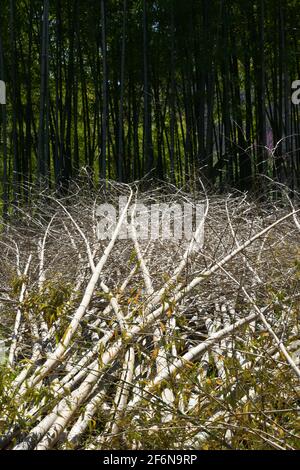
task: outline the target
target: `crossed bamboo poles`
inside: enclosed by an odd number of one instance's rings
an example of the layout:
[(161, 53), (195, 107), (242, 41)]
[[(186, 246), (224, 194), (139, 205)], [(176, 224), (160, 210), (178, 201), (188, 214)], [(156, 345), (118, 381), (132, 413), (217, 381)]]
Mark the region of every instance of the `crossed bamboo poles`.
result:
[[(40, 325), (36, 325), (33, 318), (32, 331), (39, 340), (41, 336), (47, 351), (46, 359), (41, 365), (35, 366), (42, 356), (40, 341), (33, 345), (32, 364), (24, 367), (14, 381), (14, 393), (21, 399), (32, 387), (38, 387), (64, 362), (69, 363), (69, 370), (59, 383), (53, 381), (57, 403), (49, 413), (31, 429), (28, 433), (14, 448), (27, 450), (33, 448), (38, 450), (51, 448), (61, 439), (74, 446), (78, 445), (82, 436), (101, 403), (106, 392), (101, 382), (107, 372), (123, 356), (120, 379), (117, 387), (113, 404), (105, 429), (106, 433), (117, 434), (119, 418), (128, 410), (133, 411), (145, 399), (151, 399), (160, 385), (199, 358), (223, 343), (244, 326), (258, 320), (263, 322), (273, 337), (278, 348), (284, 355), (295, 375), (300, 379), (300, 372), (288, 350), (278, 338), (266, 318), (264, 309), (257, 306), (255, 299), (242, 287), (251, 309), (249, 314), (232, 322), (228, 321), (222, 329), (213, 326), (207, 339), (194, 346), (181, 356), (177, 354), (176, 345), (172, 344), (175, 358), (170, 364), (165, 348), (162, 344), (162, 332), (157, 323), (167, 312), (171, 312), (167, 325), (171, 333), (176, 321), (172, 313), (173, 305), (179, 305), (194, 288), (221, 270), (226, 271), (226, 264), (245, 251), (255, 241), (264, 237), (278, 225), (292, 217), (298, 227), (297, 211), (295, 209), (258, 232), (240, 245), (234, 233), (236, 247), (219, 261), (213, 261), (210, 266), (203, 270), (189, 282), (184, 285), (179, 278), (193, 254), (194, 238), (190, 243), (173, 273), (161, 288), (155, 291), (145, 257), (139, 244), (134, 224), (134, 208), (131, 215), (131, 235), (138, 262), (120, 288), (120, 294), (124, 291), (132, 276), (137, 270), (141, 271), (145, 287), (146, 299), (142, 305), (130, 312), (127, 316), (123, 314), (118, 297), (113, 294), (101, 279), (101, 274), (114, 247), (130, 204), (135, 196), (131, 190), (126, 204), (111, 239), (98, 262), (94, 262), (95, 255), (92, 251), (86, 236), (64, 206), (59, 202), (84, 241), (91, 274), (79, 305), (54, 351), (47, 348), (53, 333), (42, 320)], [(99, 340), (78, 363), (72, 366), (72, 345), (81, 323), (87, 312), (97, 285), (101, 284), (101, 288), (109, 297), (109, 304), (103, 312), (114, 315), (114, 325), (111, 330), (102, 336)], [(158, 351), (156, 357), (156, 376), (143, 388), (134, 386), (135, 353), (134, 347), (130, 345), (148, 329), (153, 329), (153, 339)], [(172, 390), (166, 385), (161, 394), (161, 400), (166, 406), (164, 421), (171, 420), (174, 397)], [(45, 242), (53, 219), (51, 219), (40, 245), (39, 283), (41, 287), (44, 277), (44, 260)], [(15, 333), (11, 345), (9, 359), (10, 366), (14, 367), (14, 358), (21, 314), (18, 308), (15, 325)], [(19, 299), (22, 304), (27, 285), (23, 282)], [(84, 404), (85, 408), (69, 430), (70, 424)], [(204, 224), (209, 210), (209, 202), (207, 197), (205, 215), (200, 224)], [(30, 254), (24, 272), (25, 276), (28, 271), (31, 260)], [(196, 230), (195, 239), (203, 227), (199, 225)], [(115, 331), (120, 331), (121, 335), (114, 340)], [(39, 410), (34, 407), (29, 413), (33, 415)], [(76, 248), (76, 243), (69, 232), (71, 242)], [(84, 278), (78, 280), (78, 285), (83, 285)], [(129, 402), (130, 391), (133, 387), (133, 396)], [(9, 440), (9, 430), (5, 439)], [(79, 253), (82, 262), (84, 257)], [(204, 430), (202, 436), (206, 435)]]

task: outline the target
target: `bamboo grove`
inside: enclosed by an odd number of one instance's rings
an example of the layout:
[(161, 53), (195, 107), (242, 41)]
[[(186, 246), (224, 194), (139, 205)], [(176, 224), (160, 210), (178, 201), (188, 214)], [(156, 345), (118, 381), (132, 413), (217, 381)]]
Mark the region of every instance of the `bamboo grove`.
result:
[(291, 83), (300, 78), (299, 61), (299, 3), (295, 0), (187, 0), (183, 2), (168, 0), (153, 1), (139, 0), (66, 0), (0, 0), (0, 78), (7, 84), (7, 106), (1, 105), (1, 167), (2, 210), (28, 197), (26, 187), (37, 180), (50, 187), (64, 187), (84, 169), (94, 181), (105, 178), (128, 182), (149, 176), (179, 184), (189, 181), (200, 170), (207, 183), (219, 191), (233, 186), (244, 191), (261, 185), (260, 175), (265, 174), (294, 188), (299, 188), (300, 142), (300, 107), (291, 102)]

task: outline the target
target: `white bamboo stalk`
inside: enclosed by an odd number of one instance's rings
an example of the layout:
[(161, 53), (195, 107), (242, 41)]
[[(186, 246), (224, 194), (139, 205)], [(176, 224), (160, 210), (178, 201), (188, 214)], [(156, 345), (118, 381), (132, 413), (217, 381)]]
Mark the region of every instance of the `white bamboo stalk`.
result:
[[(218, 376), (223, 380), (225, 380), (226, 376), (226, 374), (223, 361), (221, 358), (222, 354), (222, 352), (221, 348), (217, 345), (215, 345), (211, 350), (211, 354), (218, 372)], [(220, 324), (220, 323), (213, 320), (209, 318), (208, 317), (205, 321), (208, 333), (208, 337), (209, 337), (214, 334), (219, 330)]]
[[(212, 274), (245, 248), (251, 243), (283, 220), (292, 215), (291, 213), (276, 222), (257, 234), (236, 250), (235, 250), (219, 262), (214, 264), (211, 268), (203, 271), (200, 276), (191, 282), (186, 289), (179, 292), (175, 299), (179, 300), (196, 285), (205, 277)], [(113, 361), (117, 354), (122, 350), (123, 346), (122, 340), (117, 340), (103, 355), (101, 359), (102, 363), (98, 370), (94, 375), (99, 374), (104, 367)], [(144, 327), (150, 326), (161, 314), (165, 309), (164, 305), (148, 315), (147, 319), (140, 325), (138, 325), (130, 329), (128, 333), (131, 338), (140, 333)], [(56, 421), (56, 428), (52, 430), (54, 433), (54, 439), (51, 439), (51, 445), (56, 442), (58, 432), (56, 430), (60, 424), (67, 423), (72, 418), (72, 413), (68, 414), (66, 410), (62, 422)], [(80, 393), (82, 393), (80, 399), (84, 400), (88, 393), (84, 394), (88, 381), (84, 381), (81, 387)], [(78, 402), (76, 393), (72, 398), (74, 398), (72, 409), (74, 413), (76, 411)], [(257, 311), (251, 314), (254, 319), (257, 315)], [(88, 380), (91, 380), (91, 374), (88, 374)], [(182, 360), (178, 359), (177, 362)]]
[[(45, 275), (44, 261), (45, 255), (45, 248), (46, 242), (50, 229), (51, 226), (55, 217), (56, 217), (56, 213), (51, 219), (45, 231), (44, 236), (42, 241), (39, 240), (39, 248), (38, 252), (39, 258), (39, 269), (38, 286), (40, 291), (41, 291), (46, 278)], [(49, 351), (49, 347), (47, 347), (47, 343), (45, 340), (47, 336), (48, 332), (48, 326), (44, 319), (43, 320), (43, 315), (41, 312), (40, 324), (41, 334), (44, 344), (46, 351)]]
[[(20, 326), (21, 325), (22, 311), (20, 305), (17, 309), (17, 312), (14, 326), (14, 330), (11, 344), (9, 352), (8, 363), (10, 367), (13, 367), (15, 358), (15, 354), (17, 346), (18, 339)], [(32, 257), (31, 253), (28, 258), (28, 260), (23, 273), (24, 279), (21, 286), (21, 289), (19, 297), (19, 305), (23, 302), (26, 290), (26, 282), (25, 278), (27, 275)]]
[(66, 350), (78, 327), (81, 320), (84, 315), (89, 304), (103, 268), (114, 245), (128, 209), (132, 196), (132, 191), (126, 205), (119, 219), (118, 223), (110, 241), (96, 267), (94, 272), (91, 277), (80, 304), (76, 311), (59, 344), (54, 352), (45, 363), (45, 364), (38, 368), (31, 379), (29, 379), (27, 387), (32, 387), (34, 386), (45, 377), (62, 358)]
[[(131, 215), (131, 236), (134, 243), (135, 248), (137, 256), (144, 280), (147, 295), (150, 296), (153, 294), (154, 290), (150, 273), (141, 252), (139, 244), (137, 239), (137, 235), (134, 223), (136, 222), (134, 217), (135, 211), (135, 205)], [(154, 345), (158, 352), (156, 359), (156, 365), (157, 373), (160, 373), (161, 370), (167, 367), (168, 363), (166, 350), (164, 344), (162, 344), (163, 338), (163, 334), (162, 330), (160, 326), (155, 329), (153, 337)], [(162, 397), (163, 401), (169, 405), (173, 403), (175, 399), (174, 395), (172, 390), (167, 387), (163, 390)], [(172, 420), (172, 414), (168, 413), (164, 413), (162, 417), (162, 422), (168, 422)]]
[(54, 444), (58, 441), (61, 435), (64, 431), (66, 427), (73, 417), (76, 411), (86, 399), (99, 377), (99, 371), (95, 370), (95, 372), (90, 372), (85, 380), (78, 389), (71, 393), (72, 394), (61, 401), (61, 409), (57, 415), (53, 424), (47, 431), (35, 449), (38, 450), (47, 450), (52, 448)]
[[(204, 431), (205, 429), (209, 430), (210, 426), (212, 425), (221, 418), (225, 420), (229, 418), (232, 412), (226, 410), (222, 410), (217, 412), (212, 416), (203, 424), (202, 428), (203, 430), (199, 433), (198, 433), (193, 437), (193, 441), (197, 440), (196, 441), (197, 445), (202, 444), (210, 437), (209, 433)], [(252, 400), (254, 401), (259, 396), (252, 387), (245, 395), (244, 394), (235, 406), (235, 409), (247, 403), (247, 401)], [(292, 344), (289, 346), (289, 350), (292, 351), (299, 348), (299, 344)], [(279, 353), (272, 356), (273, 360), (279, 357)], [(260, 357), (257, 363), (259, 363), (264, 359)], [(283, 364), (279, 364), (279, 368), (281, 368)], [(191, 441), (188, 445), (194, 445)], [(236, 379), (233, 379), (233, 385)], [(232, 394), (233, 387), (230, 392)]]
[(80, 416), (72, 427), (67, 436), (66, 441), (66, 448), (70, 447), (74, 449), (79, 445), (81, 436), (82, 436), (88, 427), (90, 422), (101, 405), (106, 394), (106, 388), (103, 387), (91, 400), (87, 405), (84, 411)]
[(151, 382), (144, 390), (142, 395), (133, 399), (128, 405), (129, 408), (134, 407), (140, 402), (142, 398), (147, 398), (149, 392), (151, 392), (156, 386), (176, 372), (179, 372), (186, 364), (195, 360), (202, 354), (211, 349), (216, 344), (220, 342), (224, 338), (231, 334), (238, 329), (254, 320), (258, 315), (258, 313), (254, 312), (226, 328), (224, 328), (213, 334), (200, 344), (192, 348), (184, 355), (176, 360), (159, 374)]
[(262, 310), (263, 309), (258, 308), (258, 307), (254, 299), (249, 295), (244, 287), (242, 287), (242, 289), (244, 293), (253, 306), (267, 330), (274, 339), (278, 347), (284, 356), (294, 372), (298, 378), (299, 380), (300, 378), (300, 370), (288, 352), (282, 340), (280, 340), (266, 319), (266, 318)]
[[(173, 372), (181, 369), (187, 361), (195, 359), (199, 354), (204, 352), (209, 349), (214, 344), (245, 324), (249, 323), (258, 316), (258, 312), (253, 312), (244, 319), (238, 321), (233, 325), (220, 331), (204, 342), (189, 351), (181, 358), (174, 362), (164, 374), (158, 375), (154, 381), (146, 389), (154, 387), (163, 380), (167, 378)], [(184, 294), (200, 283), (203, 278), (210, 275), (222, 267), (226, 263), (257, 239), (266, 233), (284, 220), (293, 215), (293, 212), (276, 221), (249, 239), (245, 243), (208, 269), (203, 271), (202, 275), (193, 280), (184, 291), (179, 292), (175, 297), (175, 301), (182, 298)], [(102, 356), (101, 361), (101, 368), (98, 363), (98, 368), (93, 373), (88, 375), (87, 381), (96, 381), (102, 369), (114, 360), (121, 350), (123, 343), (119, 338)], [(139, 334), (146, 326), (150, 326), (161, 314), (169, 305), (165, 305), (160, 307), (147, 317), (146, 321), (128, 330), (127, 335), (128, 340), (132, 339), (135, 335)], [(59, 422), (52, 434), (51, 443), (56, 442), (62, 429)], [(73, 412), (77, 409), (76, 399), (73, 403)], [(71, 413), (66, 412), (66, 420), (70, 419)], [(134, 399), (131, 404), (135, 404)], [(136, 401), (140, 401), (139, 397)]]
[(118, 422), (121, 418), (126, 408), (127, 403), (129, 394), (131, 387), (133, 376), (134, 371), (135, 357), (134, 348), (130, 347), (126, 353), (124, 362), (123, 369), (120, 381), (120, 385), (118, 387), (114, 402), (116, 411), (115, 411), (113, 419), (115, 421), (112, 423), (111, 432), (113, 434), (117, 434), (119, 429)]

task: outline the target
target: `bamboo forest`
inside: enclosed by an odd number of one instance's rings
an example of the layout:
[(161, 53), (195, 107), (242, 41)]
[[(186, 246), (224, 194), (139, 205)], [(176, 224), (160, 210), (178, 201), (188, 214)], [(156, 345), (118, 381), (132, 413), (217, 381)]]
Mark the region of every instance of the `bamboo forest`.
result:
[(295, 0), (0, 0), (0, 448), (5, 456), (16, 450), (53, 450), (63, 456), (65, 451), (111, 451), (109, 463), (135, 466), (137, 460), (113, 460), (114, 451), (131, 451), (130, 456), (166, 449), (164, 460), (152, 456), (157, 464), (194, 464), (203, 450), (284, 451), (300, 450), (300, 3)]

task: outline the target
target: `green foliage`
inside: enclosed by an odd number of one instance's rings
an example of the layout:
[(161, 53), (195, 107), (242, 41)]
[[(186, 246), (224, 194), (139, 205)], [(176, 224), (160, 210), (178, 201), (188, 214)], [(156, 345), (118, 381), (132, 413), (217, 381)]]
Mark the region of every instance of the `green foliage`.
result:
[(73, 306), (69, 301), (72, 290), (72, 285), (68, 283), (66, 284), (59, 279), (53, 279), (45, 282), (40, 290), (32, 290), (26, 297), (22, 306), (26, 316), (26, 311), (30, 310), (34, 315), (43, 317), (49, 328), (59, 317), (64, 317), (72, 310)]

